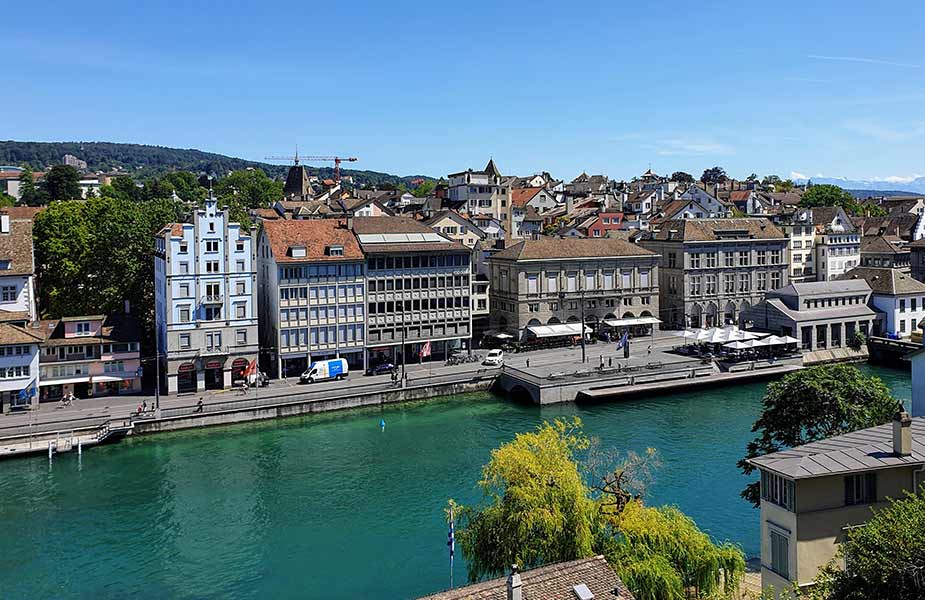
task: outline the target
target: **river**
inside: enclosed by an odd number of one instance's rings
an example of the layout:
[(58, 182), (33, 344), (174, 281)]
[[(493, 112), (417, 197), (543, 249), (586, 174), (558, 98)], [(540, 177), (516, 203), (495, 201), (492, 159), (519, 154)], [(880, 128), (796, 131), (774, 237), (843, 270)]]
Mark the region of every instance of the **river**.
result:
[[(657, 447), (663, 461), (646, 502), (676, 504), (717, 540), (734, 540), (750, 555), (758, 553), (758, 513), (738, 496), (746, 480), (734, 466), (749, 440), (765, 385), (758, 383), (596, 405), (520, 406), (485, 394), (226, 427), (134, 438), (84, 453), (56, 456), (50, 468), (46, 457), (0, 462), (0, 598), (303, 598), (409, 598), (447, 588), (449, 575), (443, 507), (448, 496), (467, 503), (479, 498), (475, 485), (491, 449), (545, 420), (576, 415), (583, 419), (586, 433), (599, 438), (605, 447), (638, 450)], [(881, 376), (899, 400), (911, 398), (909, 371), (864, 366), (864, 370)], [(465, 581), (465, 567), (457, 551), (455, 583)]]

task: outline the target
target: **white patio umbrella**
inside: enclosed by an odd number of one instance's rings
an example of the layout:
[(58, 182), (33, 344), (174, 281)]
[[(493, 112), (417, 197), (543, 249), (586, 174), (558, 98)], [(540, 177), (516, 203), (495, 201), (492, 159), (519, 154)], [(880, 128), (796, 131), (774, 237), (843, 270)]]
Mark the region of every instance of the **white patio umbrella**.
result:
[(783, 338), (773, 335), (763, 340), (765, 344), (770, 346), (779, 345), (786, 345), (788, 342)]
[(751, 347), (744, 342), (740, 341), (732, 341), (734, 342), (727, 343), (722, 346), (725, 348), (730, 348), (728, 349), (738, 350), (750, 348)]
[(793, 337), (789, 336), (782, 336), (777, 339), (782, 339), (785, 343), (789, 344), (793, 343), (797, 343), (800, 341), (799, 340)]

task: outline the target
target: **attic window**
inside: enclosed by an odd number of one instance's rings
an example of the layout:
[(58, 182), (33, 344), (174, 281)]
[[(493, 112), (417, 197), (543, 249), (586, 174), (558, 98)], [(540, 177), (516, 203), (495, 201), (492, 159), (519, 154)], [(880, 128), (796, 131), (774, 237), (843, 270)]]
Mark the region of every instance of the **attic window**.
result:
[(594, 596), (586, 584), (583, 583), (573, 586), (573, 591), (577, 600), (593, 600)]
[(306, 246), (291, 246), (290, 249), (290, 253), (292, 257), (297, 258), (302, 258), (306, 257)]
[(9, 270), (11, 267), (11, 261), (9, 260), (0, 260), (0, 270)]
[(344, 256), (344, 247), (341, 245), (334, 245), (326, 247), (326, 255), (331, 256)]

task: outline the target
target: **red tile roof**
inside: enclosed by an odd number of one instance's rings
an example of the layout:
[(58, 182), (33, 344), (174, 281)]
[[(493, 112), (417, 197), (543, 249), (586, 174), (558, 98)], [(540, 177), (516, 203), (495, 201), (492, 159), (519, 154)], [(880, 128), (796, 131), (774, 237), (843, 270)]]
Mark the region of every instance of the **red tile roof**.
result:
[(517, 207), (523, 207), (540, 192), (545, 188), (535, 187), (537, 188), (516, 188), (511, 190), (511, 205)]
[[(364, 256), (355, 235), (344, 226), (344, 221), (339, 219), (310, 219), (308, 220), (268, 220), (263, 222), (263, 228), (275, 260), (279, 263), (293, 263), (313, 261), (327, 261), (363, 260)], [(333, 245), (339, 245), (344, 247), (344, 256), (331, 256), (326, 254), (326, 248)], [(290, 248), (305, 246), (306, 257), (292, 257)]]

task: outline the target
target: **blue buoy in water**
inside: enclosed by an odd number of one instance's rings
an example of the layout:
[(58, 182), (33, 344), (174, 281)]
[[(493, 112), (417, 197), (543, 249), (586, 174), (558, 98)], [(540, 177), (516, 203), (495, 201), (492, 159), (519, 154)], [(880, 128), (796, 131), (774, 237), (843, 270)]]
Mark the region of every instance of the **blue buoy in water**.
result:
[(383, 431), (385, 427), (385, 423), (384, 419), (380, 419), (380, 423), (379, 423), (381, 431), (382, 429)]

